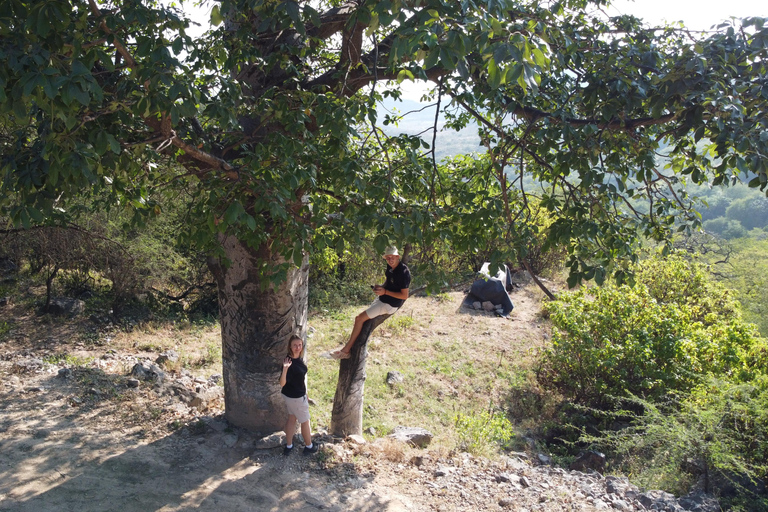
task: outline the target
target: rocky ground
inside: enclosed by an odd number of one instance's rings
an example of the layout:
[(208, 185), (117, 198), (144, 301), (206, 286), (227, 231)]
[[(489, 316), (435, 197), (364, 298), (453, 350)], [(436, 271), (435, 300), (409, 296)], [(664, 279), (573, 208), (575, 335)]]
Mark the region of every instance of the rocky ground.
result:
[(65, 329), (52, 338), (12, 330), (0, 345), (0, 511), (178, 511), (185, 510), (268, 511), (450, 511), (681, 510), (718, 511), (717, 502), (702, 495), (679, 499), (659, 491), (642, 492), (622, 478), (604, 476), (592, 470), (570, 471), (554, 467), (546, 456), (533, 453), (510, 453), (494, 461), (442, 448), (413, 446), (385, 436), (367, 444), (361, 439), (336, 439), (321, 431), (316, 438), (323, 446), (317, 454), (305, 457), (297, 450), (287, 458), (282, 455), (279, 435), (266, 437), (229, 425), (223, 417), (222, 391), (217, 375), (204, 380), (183, 370), (172, 372), (164, 370), (176, 355), (169, 353), (150, 358), (143, 352), (73, 343), (65, 358), (55, 345), (67, 342)]

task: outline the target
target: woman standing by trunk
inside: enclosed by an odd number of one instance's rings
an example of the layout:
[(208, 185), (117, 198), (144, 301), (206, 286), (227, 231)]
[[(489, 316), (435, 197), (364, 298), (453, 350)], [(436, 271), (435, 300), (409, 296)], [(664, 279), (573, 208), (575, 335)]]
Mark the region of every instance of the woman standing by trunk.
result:
[(293, 448), (293, 439), (296, 428), (296, 422), (299, 422), (305, 446), (302, 454), (307, 455), (317, 452), (318, 446), (312, 442), (310, 424), (310, 419), (306, 386), (307, 367), (302, 358), (304, 354), (303, 340), (294, 334), (289, 341), (288, 354), (284, 359), (282, 372), (280, 378), (281, 389), (289, 416), (284, 429), (286, 436), (286, 442), (283, 452), (286, 456), (290, 454)]

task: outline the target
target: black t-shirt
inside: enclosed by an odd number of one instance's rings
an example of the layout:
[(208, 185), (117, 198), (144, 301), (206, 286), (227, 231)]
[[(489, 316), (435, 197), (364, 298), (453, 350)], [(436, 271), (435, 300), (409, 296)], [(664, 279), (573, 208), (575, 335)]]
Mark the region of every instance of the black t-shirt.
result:
[[(393, 270), (388, 264), (385, 273), (386, 280), (384, 284), (384, 288), (389, 291), (395, 292), (399, 292), (403, 289), (409, 288), (411, 280), (411, 276), (410, 271), (406, 265), (401, 261)], [(378, 297), (381, 302), (388, 304), (394, 307), (400, 307), (406, 300), (398, 299), (387, 295), (383, 295)]]
[(286, 373), (286, 383), (281, 390), (282, 394), (290, 398), (301, 398), (306, 395), (305, 376), (307, 372), (307, 367), (302, 359), (292, 359), (292, 363)]

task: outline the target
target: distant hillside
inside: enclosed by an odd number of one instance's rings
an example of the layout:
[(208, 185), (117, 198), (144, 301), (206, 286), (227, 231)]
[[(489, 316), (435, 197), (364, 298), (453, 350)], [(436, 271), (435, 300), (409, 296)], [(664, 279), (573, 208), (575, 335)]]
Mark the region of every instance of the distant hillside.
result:
[[(381, 104), (379, 111), (379, 125), (386, 134), (392, 136), (401, 134), (418, 135), (431, 146), (433, 135), (432, 128), (434, 124), (436, 105), (429, 106), (408, 100), (398, 101), (389, 98)], [(448, 157), (457, 155), (484, 151), (479, 145), (480, 141), (476, 126), (470, 126), (458, 132), (450, 129), (442, 129), (445, 121), (443, 114), (438, 117), (438, 131), (436, 141), (436, 155), (438, 160)], [(396, 125), (383, 125), (386, 114), (404, 116)]]

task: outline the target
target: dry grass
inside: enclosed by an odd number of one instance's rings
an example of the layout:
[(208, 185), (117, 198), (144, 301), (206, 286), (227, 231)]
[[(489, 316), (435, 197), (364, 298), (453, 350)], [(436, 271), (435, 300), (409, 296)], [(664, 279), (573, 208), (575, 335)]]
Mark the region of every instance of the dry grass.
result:
[(355, 455), (367, 457), (371, 457), (377, 460), (384, 459), (390, 462), (397, 463), (405, 461), (409, 452), (411, 451), (409, 447), (403, 443), (390, 438), (383, 438), (374, 443), (370, 443), (356, 446)]
[[(458, 292), (450, 293), (444, 301), (422, 296), (410, 298), (399, 312), (376, 330), (369, 341), (364, 413), (364, 430), (373, 427), (377, 436), (385, 435), (399, 425), (428, 428), (435, 436), (433, 444), (453, 448), (457, 443), (454, 427), (456, 415), (460, 412), (467, 414), (489, 408), (508, 410), (511, 384), (523, 380), (537, 353), (549, 336), (549, 326), (538, 314), (542, 297), (535, 288), (526, 288), (513, 296), (516, 307), (509, 320), (460, 308), (465, 294)], [(310, 394), (318, 402), (313, 411), (315, 424), (321, 426), (330, 425), (330, 414), (338, 371), (338, 361), (310, 357), (337, 347), (348, 334), (354, 317), (362, 308), (354, 307), (330, 315), (312, 317), (309, 324), (317, 330), (309, 342)], [(388, 371), (399, 371), (404, 377), (404, 382), (393, 387), (385, 384)]]

